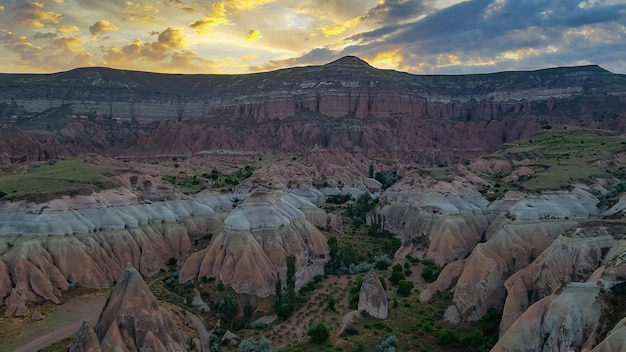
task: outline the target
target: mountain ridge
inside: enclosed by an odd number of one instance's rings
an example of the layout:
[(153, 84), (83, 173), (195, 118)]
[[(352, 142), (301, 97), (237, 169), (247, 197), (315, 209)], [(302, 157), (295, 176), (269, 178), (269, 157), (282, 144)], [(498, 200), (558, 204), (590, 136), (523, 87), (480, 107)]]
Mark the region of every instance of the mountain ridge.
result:
[[(473, 75), (416, 75), (390, 70), (376, 69), (357, 57), (345, 57), (325, 65), (289, 68), (270, 72), (235, 75), (175, 75), (97, 68), (86, 68), (46, 75), (0, 74), (0, 123), (5, 141), (0, 143), (2, 163), (8, 163), (12, 160), (41, 160), (87, 152), (145, 156), (153, 150), (161, 154), (192, 154), (211, 149), (254, 149), (305, 153), (316, 146), (362, 152), (369, 157), (385, 152), (378, 157), (412, 159), (430, 165), (473, 157), (496, 150), (505, 142), (528, 136), (543, 125), (575, 124), (623, 131), (626, 121), (626, 76), (611, 73), (595, 65)], [(454, 136), (461, 131), (471, 139)], [(179, 127), (166, 126), (173, 122), (183, 123)], [(450, 137), (443, 130), (457, 130)], [(165, 147), (163, 140), (176, 141)], [(17, 128), (17, 132), (9, 132), (9, 127)], [(178, 129), (182, 135), (172, 136)]]

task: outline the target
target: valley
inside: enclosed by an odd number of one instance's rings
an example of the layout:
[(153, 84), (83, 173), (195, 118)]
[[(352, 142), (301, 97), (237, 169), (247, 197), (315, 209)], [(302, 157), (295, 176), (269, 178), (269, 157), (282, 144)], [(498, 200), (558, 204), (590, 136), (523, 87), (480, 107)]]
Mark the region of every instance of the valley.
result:
[[(626, 197), (626, 78), (592, 66), (461, 76), (421, 76), (374, 68), (354, 56), (327, 64), (249, 75), (168, 75), (90, 68), (47, 75), (0, 75), (0, 313), (0, 331), (53, 328), (57, 314), (81, 294), (109, 297), (98, 317), (45, 350), (106, 351), (121, 345), (128, 349), (235, 351), (263, 350), (290, 351), (542, 351), (622, 351), (626, 343), (623, 331), (626, 310), (622, 303), (626, 278)], [(18, 347), (25, 339), (8, 333), (0, 336), (3, 346)], [(210, 336), (198, 331), (199, 320)]]

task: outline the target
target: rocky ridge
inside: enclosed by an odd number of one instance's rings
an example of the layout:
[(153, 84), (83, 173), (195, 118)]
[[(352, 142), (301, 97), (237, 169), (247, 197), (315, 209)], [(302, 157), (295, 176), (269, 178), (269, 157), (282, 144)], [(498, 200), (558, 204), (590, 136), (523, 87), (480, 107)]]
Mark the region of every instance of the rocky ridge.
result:
[(264, 297), (273, 293), (278, 273), (284, 279), (286, 275), (286, 257), (293, 254), (296, 258), (296, 287), (301, 287), (315, 276), (324, 273), (323, 265), (328, 259), (329, 250), (325, 237), (308, 221), (304, 211), (315, 208), (308, 200), (291, 194), (278, 195), (263, 193), (255, 193), (245, 200), (232, 211), (224, 221), (224, 229), (212, 241), (206, 249), (196, 252), (185, 262), (180, 272), (180, 283), (203, 277), (216, 277), (226, 284), (231, 285), (236, 292), (257, 295)]
[(91, 151), (130, 156), (163, 155), (191, 155), (213, 149), (307, 152), (316, 146), (382, 160), (393, 158), (429, 164), (468, 160), (496, 149), (506, 142), (529, 136), (543, 124), (575, 124), (624, 131), (626, 79), (595, 66), (568, 67), (525, 72), (506, 72), (482, 75), (438, 76), (414, 75), (388, 70), (377, 70), (356, 57), (347, 57), (325, 65), (295, 68), (249, 75), (169, 75), (96, 68), (79, 69), (48, 75), (0, 74), (0, 122), (8, 128), (2, 137), (3, 163), (39, 160)]
[(175, 351), (187, 351), (186, 338), (174, 324), (171, 318), (166, 311), (160, 308), (156, 299), (139, 273), (129, 264), (123, 271), (115, 287), (111, 293), (105, 305), (96, 325), (93, 329), (85, 322), (80, 329), (70, 351)]
[[(113, 189), (88, 196), (66, 197), (41, 204), (4, 202), (0, 211), (0, 294), (6, 307), (5, 316), (30, 314), (25, 303), (35, 300), (44, 299), (59, 303), (64, 291), (77, 286), (92, 288), (104, 288), (114, 281), (127, 263), (132, 263), (143, 275), (151, 275), (166, 267), (171, 257), (182, 263), (191, 255), (191, 240), (212, 233), (218, 234), (225, 226), (229, 231), (240, 232), (243, 222), (251, 221), (255, 236), (269, 236), (276, 230), (286, 237), (278, 243), (268, 239), (262, 245), (270, 254), (272, 264), (269, 271), (262, 270), (258, 272), (259, 280), (273, 287), (275, 270), (285, 270), (284, 257), (290, 254), (298, 255), (298, 284), (303, 285), (314, 276), (323, 272), (324, 255), (328, 252), (326, 241), (312, 223), (322, 227), (340, 226), (337, 220), (304, 198), (291, 194), (284, 194), (279, 198), (267, 195), (281, 206), (273, 218), (259, 217), (260, 212), (272, 210), (272, 206), (259, 202), (248, 201), (244, 208), (233, 210), (233, 202), (225, 195), (202, 193), (195, 196), (161, 201), (139, 202), (136, 194), (124, 189)], [(215, 274), (232, 278), (225, 281), (241, 291), (246, 284), (249, 275), (244, 278), (226, 273), (227, 265), (216, 269)], [(248, 287), (246, 293), (261, 295), (270, 294), (268, 287), (261, 285)], [(240, 251), (246, 259), (248, 250), (231, 241), (231, 249)], [(250, 220), (246, 214), (258, 214)], [(221, 241), (219, 235), (214, 241)]]

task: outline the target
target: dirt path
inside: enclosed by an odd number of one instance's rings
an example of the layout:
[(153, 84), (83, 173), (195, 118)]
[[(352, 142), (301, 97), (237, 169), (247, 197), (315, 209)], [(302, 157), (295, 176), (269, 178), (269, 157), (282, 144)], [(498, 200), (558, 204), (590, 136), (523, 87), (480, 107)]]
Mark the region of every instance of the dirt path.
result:
[(204, 324), (200, 318), (194, 314), (186, 310), (185, 309), (185, 313), (190, 320), (195, 324), (200, 336), (201, 346), (201, 351), (205, 352), (209, 352), (209, 333), (206, 328)]
[(54, 311), (50, 313), (41, 321), (31, 323), (16, 336), (14, 345), (12, 351), (17, 352), (25, 352), (36, 351), (77, 333), (84, 320), (94, 326), (106, 301), (106, 297), (99, 295), (88, 295), (74, 298), (59, 306)]

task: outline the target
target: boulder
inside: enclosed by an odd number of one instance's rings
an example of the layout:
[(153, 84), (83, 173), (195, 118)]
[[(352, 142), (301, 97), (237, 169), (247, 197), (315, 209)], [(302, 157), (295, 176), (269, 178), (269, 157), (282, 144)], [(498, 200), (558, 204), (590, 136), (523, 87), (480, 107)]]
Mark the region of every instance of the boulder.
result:
[(31, 315), (31, 320), (34, 321), (38, 321), (43, 319), (45, 317), (38, 311), (36, 310), (35, 309)]
[(374, 270), (370, 271), (365, 276), (359, 293), (358, 310), (362, 312), (365, 312), (371, 316), (378, 319), (386, 319), (388, 316), (388, 308), (386, 292)]
[(226, 345), (231, 345), (236, 346), (238, 343), (240, 339), (238, 336), (230, 331), (226, 331), (222, 337), (221, 340), (221, 344)]

